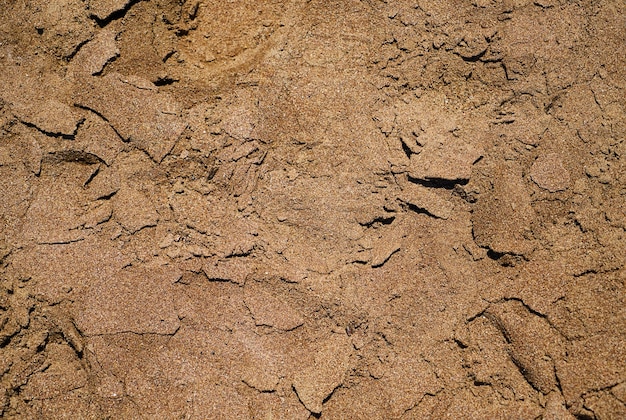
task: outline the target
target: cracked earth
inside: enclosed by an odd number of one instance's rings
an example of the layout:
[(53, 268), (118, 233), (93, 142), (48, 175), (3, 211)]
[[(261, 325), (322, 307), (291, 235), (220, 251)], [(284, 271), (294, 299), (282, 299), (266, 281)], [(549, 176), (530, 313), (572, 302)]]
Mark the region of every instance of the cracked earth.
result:
[(623, 1), (599, 0), (341, 0), (241, 1), (205, 0), (11, 0), (0, 8), (0, 418), (443, 419), (626, 419), (626, 145), (626, 7)]

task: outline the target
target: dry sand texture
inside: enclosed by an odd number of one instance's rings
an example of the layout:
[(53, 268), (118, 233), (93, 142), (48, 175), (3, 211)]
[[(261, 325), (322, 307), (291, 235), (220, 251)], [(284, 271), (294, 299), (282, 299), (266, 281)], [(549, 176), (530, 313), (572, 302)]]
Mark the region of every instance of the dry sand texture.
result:
[(626, 166), (626, 3), (622, 0), (284, 0), (0, 0), (0, 417), (8, 418), (437, 419), (626, 419)]

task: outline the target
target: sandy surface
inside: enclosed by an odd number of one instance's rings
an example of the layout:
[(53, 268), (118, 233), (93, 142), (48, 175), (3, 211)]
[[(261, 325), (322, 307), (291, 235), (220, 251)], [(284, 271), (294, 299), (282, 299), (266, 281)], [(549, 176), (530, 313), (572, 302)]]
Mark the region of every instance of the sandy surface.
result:
[(620, 0), (416, 0), (412, 1), (4, 0), (0, 10), (0, 417), (11, 418), (434, 419), (626, 419), (626, 100), (626, 4)]

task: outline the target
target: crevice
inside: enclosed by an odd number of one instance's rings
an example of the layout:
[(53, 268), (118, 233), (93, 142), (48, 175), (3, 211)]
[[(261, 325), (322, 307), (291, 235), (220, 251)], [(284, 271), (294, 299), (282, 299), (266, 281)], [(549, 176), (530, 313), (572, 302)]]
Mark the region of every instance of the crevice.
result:
[(460, 340), (456, 338), (453, 339), (455, 343), (459, 348), (464, 349), (468, 348), (468, 345), (464, 343)]
[(261, 394), (272, 394), (276, 392), (276, 390), (275, 389), (271, 390), (261, 389), (258, 388), (246, 381), (247, 380), (242, 379), (242, 383)]
[(66, 62), (70, 62), (82, 48), (85, 45), (93, 39), (89, 38), (77, 44), (76, 48), (63, 58)]
[(102, 19), (96, 15), (92, 13), (88, 16), (92, 19), (97, 23), (100, 28), (103, 28), (109, 24), (113, 21), (123, 18), (130, 9), (133, 6), (143, 0), (129, 0), (122, 8), (115, 11), (110, 14), (106, 17)]
[(240, 284), (231, 279), (219, 277), (213, 277), (207, 276), (205, 275), (207, 279), (208, 282), (215, 283), (231, 283), (239, 286)]
[[(594, 412), (594, 417), (584, 413), (577, 413), (573, 415), (577, 420), (595, 420), (595, 414)], [(590, 410), (586, 407), (584, 406), (582, 407), (588, 410)]]
[(99, 165), (96, 169), (85, 182), (83, 185), (84, 188), (88, 186), (93, 180), (100, 172), (100, 167)]
[(493, 385), (489, 382), (479, 380), (475, 378), (473, 378), (473, 385), (476, 386), (490, 386)]
[(376, 224), (378, 223), (382, 225), (388, 225), (392, 224), (396, 217), (397, 216), (391, 215), (389, 216), (378, 216), (373, 219), (370, 221), (362, 223), (358, 223), (362, 226), (365, 227), (371, 227)]
[(408, 181), (417, 184), (421, 185), (428, 188), (439, 188), (443, 189), (452, 190), (458, 185), (465, 185), (469, 183), (469, 179), (461, 179), (451, 180), (447, 179), (435, 178), (422, 179), (414, 178), (409, 175), (407, 177)]
[(530, 313), (534, 315), (538, 316), (542, 318), (547, 319), (547, 315), (543, 314), (544, 313), (539, 312), (528, 305), (520, 298), (516, 297), (507, 297), (499, 300), (495, 302), (492, 303), (497, 304), (499, 304), (507, 302), (514, 301), (521, 303), (524, 308)]
[(170, 58), (175, 55), (177, 51), (174, 50), (169, 52), (162, 58), (163, 63), (166, 63)]
[[(328, 402), (334, 394), (336, 391), (338, 389), (342, 387), (342, 384), (340, 384), (334, 388), (329, 394), (329, 395), (324, 398), (322, 402), (322, 404), (324, 404)], [(321, 416), (321, 413), (320, 414)]]
[(58, 132), (50, 132), (43, 129), (33, 123), (22, 120), (18, 120), (27, 127), (33, 128), (45, 135), (49, 137), (60, 138), (66, 140), (74, 140), (77, 132), (84, 122), (84, 118), (78, 121), (78, 122), (76, 127), (73, 132), (74, 133), (69, 134)]
[(593, 269), (588, 269), (584, 271), (579, 273), (574, 273), (573, 276), (575, 278), (584, 277), (582, 276), (591, 275), (595, 275), (600, 273), (597, 270)]
[(510, 252), (498, 252), (488, 248), (487, 253), (488, 258), (498, 263), (503, 267), (514, 267), (520, 263), (524, 261), (528, 261), (528, 258), (521, 254), (517, 254)]
[(543, 10), (550, 9), (554, 7), (554, 5), (550, 4), (542, 4), (542, 3), (538, 1), (534, 1), (536, 2), (533, 2), (533, 5), (538, 7), (542, 9)]
[(97, 200), (103, 200), (101, 201), (109, 200), (118, 193), (115, 191), (109, 194), (105, 195), (104, 195), (98, 198)]
[(477, 62), (487, 53), (487, 49), (484, 49), (484, 50), (480, 52), (477, 54), (470, 56), (463, 56), (459, 54), (457, 54), (458, 56), (462, 58), (463, 61), (468, 62)]
[(96, 115), (108, 124), (111, 129), (115, 132), (122, 142), (127, 143), (129, 142), (129, 139), (124, 138), (117, 130), (113, 124), (103, 115), (99, 112), (94, 109), (84, 105), (78, 104), (80, 103), (75, 103), (74, 106), (81, 109), (88, 111)]
[[(497, 315), (493, 314), (488, 310), (492, 308), (487, 308), (484, 315), (500, 332), (506, 340), (507, 344), (511, 344), (512, 342), (511, 338), (506, 328), (502, 323)], [(513, 359), (510, 354), (508, 355)], [(514, 364), (516, 362), (513, 360)]]
[(180, 330), (181, 326), (179, 324), (174, 332), (170, 333), (147, 332), (125, 331), (120, 331), (108, 333), (90, 334), (86, 334), (83, 336), (89, 338), (94, 337), (111, 337), (120, 335), (129, 334), (139, 336), (153, 336), (168, 337), (172, 337)]
[[(521, 375), (531, 388), (540, 393), (542, 393), (541, 389), (537, 386), (529, 379), (529, 375), (528, 371), (524, 368), (523, 364), (513, 355), (510, 349), (508, 349), (507, 352), (510, 359), (517, 368)], [(553, 366), (554, 369), (554, 363)]]
[(73, 243), (79, 242), (84, 240), (86, 238), (78, 238), (76, 239), (64, 240), (44, 242), (36, 242), (37, 245), (67, 245)]
[(173, 84), (179, 81), (178, 79), (175, 79), (169, 76), (163, 76), (158, 78), (152, 83), (156, 86), (165, 86)]
[(468, 324), (472, 322), (478, 318), (485, 315), (485, 313), (489, 310), (490, 306), (489, 306), (480, 312), (468, 318), (467, 319), (465, 323), (466, 324)]
[(446, 220), (441, 217), (434, 215), (424, 208), (423, 208), (411, 203), (405, 202), (405, 203), (408, 207), (408, 209), (418, 214), (423, 214), (432, 218), (437, 219)]
[(559, 377), (555, 363), (553, 363), (553, 370), (555, 378), (557, 388), (561, 394), (562, 395), (563, 395), (563, 391), (561, 381)]
[(407, 157), (408, 158), (410, 158), (413, 153), (406, 143), (402, 140), (401, 141), (401, 146), (403, 151)]
[(488, 249), (487, 252), (488, 259), (489, 258), (495, 261), (496, 261), (503, 257), (505, 255), (507, 255), (505, 253), (497, 252), (491, 249)]
[(93, 76), (101, 76), (104, 72), (107, 66), (117, 60), (117, 59), (119, 55), (114, 55), (105, 61), (100, 70), (94, 73), (93, 72)]
[(474, 192), (467, 192), (461, 185), (457, 184), (452, 188), (452, 193), (460, 198), (470, 204), (475, 204), (478, 200)]

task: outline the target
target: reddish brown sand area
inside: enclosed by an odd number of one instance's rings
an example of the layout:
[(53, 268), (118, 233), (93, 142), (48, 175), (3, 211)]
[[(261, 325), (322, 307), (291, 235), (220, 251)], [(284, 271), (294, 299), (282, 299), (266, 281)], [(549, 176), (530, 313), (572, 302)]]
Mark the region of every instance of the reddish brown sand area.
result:
[(0, 0), (0, 417), (10, 419), (626, 419), (626, 4), (625, 0)]

